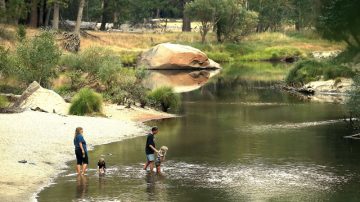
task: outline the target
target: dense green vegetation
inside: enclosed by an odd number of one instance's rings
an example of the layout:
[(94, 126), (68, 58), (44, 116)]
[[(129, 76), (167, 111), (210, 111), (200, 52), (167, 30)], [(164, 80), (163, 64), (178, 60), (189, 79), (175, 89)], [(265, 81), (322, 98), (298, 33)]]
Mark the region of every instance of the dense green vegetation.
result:
[(71, 105), (69, 111), (70, 114), (75, 115), (82, 115), (80, 116), (87, 115), (98, 115), (102, 113), (103, 103), (102, 96), (99, 94), (88, 88), (83, 88), (76, 94), (72, 100)]
[(2, 96), (0, 96), (0, 110), (2, 108), (6, 108), (9, 104), (9, 103), (6, 97)]
[(163, 110), (162, 111), (166, 112), (170, 109), (176, 110), (179, 106), (180, 102), (180, 95), (173, 92), (173, 89), (170, 87), (163, 86), (165, 87), (160, 87), (150, 92), (148, 96), (154, 105), (159, 107)]
[(352, 77), (356, 74), (353, 70), (346, 66), (342, 66), (342, 65), (330, 62), (326, 62), (314, 60), (304, 60), (295, 64), (293, 68), (290, 71), (286, 78), (286, 82), (289, 84), (295, 85), (299, 84), (303, 84), (307, 83), (311, 81), (316, 81), (321, 79), (325, 80), (334, 79), (340, 77)]

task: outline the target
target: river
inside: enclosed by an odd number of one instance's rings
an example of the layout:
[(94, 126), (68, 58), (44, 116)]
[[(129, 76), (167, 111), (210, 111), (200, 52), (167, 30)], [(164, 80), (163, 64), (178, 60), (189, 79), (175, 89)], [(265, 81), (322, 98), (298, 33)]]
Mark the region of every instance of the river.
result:
[[(90, 153), (90, 169), (87, 176), (77, 177), (74, 173), (73, 162), (69, 162), (69, 168), (58, 177), (51, 186), (44, 189), (38, 196), (38, 201), (328, 201), (357, 201), (360, 196), (360, 142), (342, 138), (352, 132), (342, 120), (345, 114), (344, 105), (305, 102), (272, 88), (273, 83), (283, 78), (289, 67), (281, 65), (269, 65), (267, 74), (260, 70), (263, 64), (255, 64), (254, 68), (232, 67), (225, 70), (219, 75), (213, 78), (204, 86), (197, 90), (183, 94), (182, 99), (181, 118), (150, 122), (149, 125), (157, 125), (160, 131), (156, 138), (157, 146), (166, 145), (169, 149), (166, 162), (162, 163), (163, 175), (151, 175), (141, 169), (145, 159), (144, 152), (145, 136), (95, 147)], [(109, 169), (105, 177), (99, 177), (96, 173), (96, 161), (102, 155), (106, 160)]]

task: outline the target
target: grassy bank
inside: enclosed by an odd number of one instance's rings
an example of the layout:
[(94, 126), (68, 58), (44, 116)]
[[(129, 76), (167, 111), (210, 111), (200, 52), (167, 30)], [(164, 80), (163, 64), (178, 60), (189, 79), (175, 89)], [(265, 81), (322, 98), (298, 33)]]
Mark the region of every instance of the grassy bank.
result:
[(326, 59), (307, 59), (297, 62), (289, 72), (285, 80), (287, 84), (292, 85), (302, 85), (309, 82), (314, 81), (323, 80), (336, 79), (342, 77), (348, 78), (352, 78), (359, 73), (360, 69), (357, 67), (360, 62), (360, 50), (347, 49), (334, 58)]

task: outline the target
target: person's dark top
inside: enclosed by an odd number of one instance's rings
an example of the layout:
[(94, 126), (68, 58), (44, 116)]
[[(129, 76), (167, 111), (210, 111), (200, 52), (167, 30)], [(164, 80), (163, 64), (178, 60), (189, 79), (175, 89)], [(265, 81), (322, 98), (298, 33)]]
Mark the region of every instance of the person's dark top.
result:
[(106, 165), (105, 162), (98, 162), (98, 165), (99, 169), (103, 169), (101, 168), (106, 169)]
[(148, 133), (146, 144), (145, 151), (147, 155), (150, 154), (154, 154), (154, 150), (150, 148), (150, 144), (151, 145), (155, 148), (154, 135), (155, 134), (150, 133), (149, 135)]
[(82, 135), (80, 134), (78, 135), (76, 135), (75, 139), (74, 137), (74, 142), (75, 150), (79, 150), (81, 149), (80, 146), (80, 142), (82, 143), (85, 153), (87, 153), (87, 149), (86, 142)]

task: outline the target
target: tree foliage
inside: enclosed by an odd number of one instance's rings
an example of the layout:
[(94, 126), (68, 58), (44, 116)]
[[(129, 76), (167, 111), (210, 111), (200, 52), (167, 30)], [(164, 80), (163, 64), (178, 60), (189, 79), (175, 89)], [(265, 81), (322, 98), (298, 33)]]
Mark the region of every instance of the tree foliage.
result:
[(258, 22), (258, 14), (253, 11), (249, 11), (245, 9), (243, 4), (237, 0), (222, 0), (222, 4), (221, 9), (219, 15), (219, 19), (216, 24), (217, 40), (220, 42), (224, 40), (236, 41), (236, 42), (240, 41), (243, 36), (245, 36), (254, 31), (256, 26)]
[(18, 68), (21, 73), (21, 77), (27, 84), (33, 81), (37, 81), (44, 86), (48, 86), (50, 79), (55, 76), (55, 69), (61, 56), (61, 52), (59, 48), (55, 42), (54, 36), (52, 33), (44, 31), (40, 35), (36, 36), (31, 40), (25, 41), (17, 46), (16, 53), (16, 57)]
[(190, 2), (186, 4), (185, 9), (186, 14), (193, 20), (201, 21), (200, 22), (201, 24), (200, 29), (200, 33), (202, 38), (202, 42), (203, 44), (206, 40), (206, 36), (213, 26), (215, 24), (219, 21), (220, 17), (221, 9), (223, 1), (219, 0), (195, 0), (192, 2)]
[(317, 29), (321, 34), (325, 38), (337, 41), (344, 41), (351, 47), (360, 48), (360, 1), (346, 0), (323, 0), (322, 2), (321, 11), (317, 25)]

